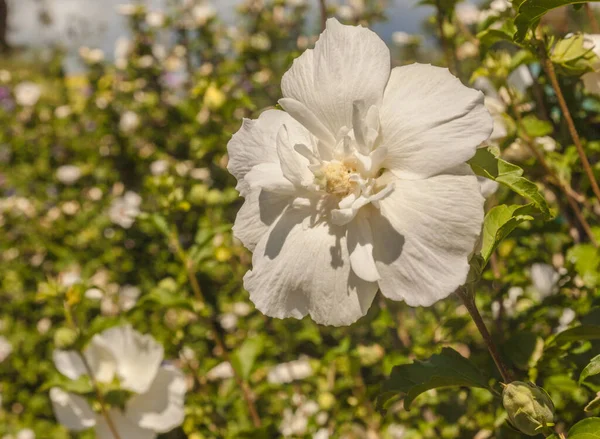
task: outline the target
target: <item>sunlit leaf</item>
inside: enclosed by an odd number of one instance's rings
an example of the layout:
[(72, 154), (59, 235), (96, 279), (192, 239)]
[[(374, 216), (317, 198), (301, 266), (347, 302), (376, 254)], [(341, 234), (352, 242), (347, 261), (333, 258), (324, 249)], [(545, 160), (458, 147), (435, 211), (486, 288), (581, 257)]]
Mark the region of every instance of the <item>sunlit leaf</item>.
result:
[(600, 374), (600, 354), (599, 356), (594, 357), (584, 369), (580, 375), (579, 384), (581, 384), (587, 377), (595, 375)]
[(388, 401), (395, 396), (399, 395), (404, 397), (404, 406), (408, 411), (412, 402), (416, 397), (430, 389), (453, 387), (466, 387), (489, 388), (488, 380), (471, 361), (467, 359), (451, 348), (443, 348), (440, 354), (436, 354), (424, 361), (418, 360), (411, 364), (398, 365), (394, 367), (389, 377), (382, 385), (377, 404), (379, 408), (385, 408)]
[(582, 420), (573, 426), (569, 431), (567, 437), (570, 439), (600, 439), (600, 418), (595, 417)]

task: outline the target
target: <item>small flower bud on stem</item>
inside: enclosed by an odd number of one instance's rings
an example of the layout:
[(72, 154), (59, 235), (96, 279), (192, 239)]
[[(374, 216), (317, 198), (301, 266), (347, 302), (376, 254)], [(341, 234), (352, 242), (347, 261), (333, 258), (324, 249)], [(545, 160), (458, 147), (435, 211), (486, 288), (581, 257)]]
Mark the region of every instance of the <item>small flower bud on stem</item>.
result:
[(532, 383), (514, 381), (504, 387), (502, 398), (504, 407), (506, 410), (510, 421), (513, 426), (523, 433), (530, 436), (535, 436), (541, 433), (545, 435), (550, 435), (553, 433), (551, 427), (554, 426), (554, 405), (550, 397), (542, 388), (538, 387)]

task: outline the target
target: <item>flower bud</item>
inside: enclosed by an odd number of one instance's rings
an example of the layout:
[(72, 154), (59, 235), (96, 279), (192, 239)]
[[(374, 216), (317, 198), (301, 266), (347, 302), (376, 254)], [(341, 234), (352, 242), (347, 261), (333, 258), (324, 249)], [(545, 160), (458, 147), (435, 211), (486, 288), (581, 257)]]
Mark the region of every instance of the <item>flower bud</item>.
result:
[(62, 327), (58, 328), (54, 334), (54, 342), (57, 348), (61, 349), (65, 349), (71, 347), (76, 341), (78, 336), (76, 331), (70, 328)]
[(531, 436), (535, 436), (543, 432), (553, 425), (554, 417), (554, 405), (550, 397), (542, 388), (538, 387), (531, 383), (516, 381), (505, 386), (502, 397), (504, 407), (513, 426), (525, 434)]

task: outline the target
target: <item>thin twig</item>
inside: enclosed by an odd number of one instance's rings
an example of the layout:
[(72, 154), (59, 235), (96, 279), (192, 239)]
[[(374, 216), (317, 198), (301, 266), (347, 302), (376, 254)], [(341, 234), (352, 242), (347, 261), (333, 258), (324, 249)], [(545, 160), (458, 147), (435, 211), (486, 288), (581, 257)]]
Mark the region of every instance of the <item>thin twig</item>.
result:
[(326, 28), (327, 16), (327, 9), (326, 0), (318, 0), (320, 1), (320, 5), (321, 25), (321, 29), (323, 32)]
[(504, 382), (509, 383), (513, 381), (511, 372), (509, 370), (502, 360), (498, 350), (490, 334), (476, 305), (473, 295), (466, 291), (464, 287), (460, 287), (456, 292), (467, 309), (477, 328), (482, 336), (490, 354)]
[(587, 157), (574, 123), (569, 109), (567, 105), (559, 83), (556, 74), (553, 64), (548, 56), (544, 47), (540, 46), (540, 54), (542, 58), (544, 67), (557, 97), (558, 101), (569, 131), (576, 148), (586, 174), (590, 182), (593, 191), (598, 201), (600, 201), (600, 188), (594, 174), (593, 170)]
[(593, 10), (589, 3), (585, 3), (584, 7), (590, 23), (590, 25), (594, 34), (600, 34), (600, 27), (598, 23), (597, 19)]
[[(213, 319), (208, 319), (210, 323), (214, 339), (218, 350), (223, 360), (231, 365), (236, 383), (241, 390), (249, 412), (255, 427), (258, 428), (262, 425), (261, 419), (256, 408), (252, 394), (247, 384), (242, 378), (232, 364), (228, 349), (225, 344), (220, 335), (220, 331), (216, 323)], [(176, 254), (184, 265), (188, 279), (190, 283), (193, 292), (197, 300), (202, 303), (206, 303), (200, 286), (197, 280), (193, 262), (189, 258), (185, 251), (182, 249), (176, 236), (172, 236), (170, 240), (171, 244), (174, 248)]]

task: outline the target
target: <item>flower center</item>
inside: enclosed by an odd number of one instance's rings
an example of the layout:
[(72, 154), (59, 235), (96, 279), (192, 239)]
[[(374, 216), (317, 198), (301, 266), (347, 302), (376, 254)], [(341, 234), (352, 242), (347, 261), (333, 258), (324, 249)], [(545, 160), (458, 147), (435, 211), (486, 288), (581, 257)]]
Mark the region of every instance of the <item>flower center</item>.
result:
[(352, 192), (356, 186), (356, 182), (351, 180), (351, 176), (356, 173), (356, 169), (348, 166), (343, 163), (335, 161), (324, 164), (320, 171), (319, 186), (323, 187), (327, 193), (343, 197)]

